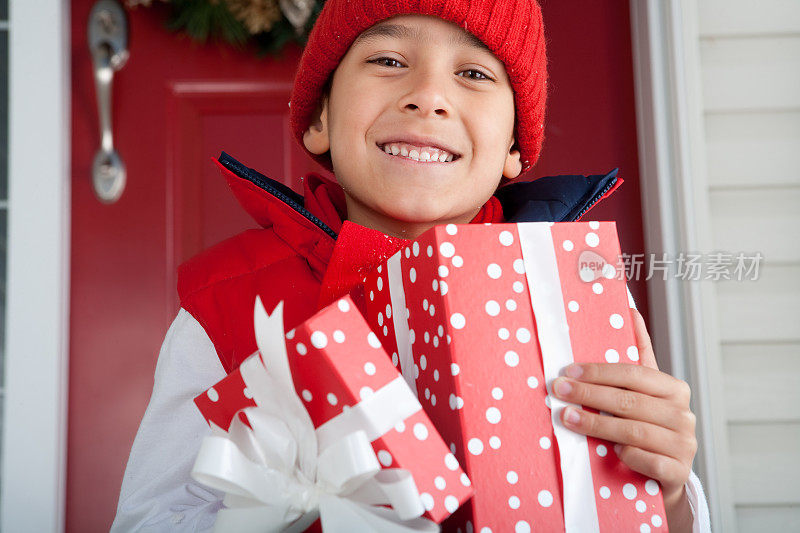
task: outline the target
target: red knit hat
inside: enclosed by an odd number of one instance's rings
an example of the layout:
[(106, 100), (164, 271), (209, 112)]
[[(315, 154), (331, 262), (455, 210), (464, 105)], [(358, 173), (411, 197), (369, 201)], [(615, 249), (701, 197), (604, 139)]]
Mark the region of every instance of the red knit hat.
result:
[[(515, 139), (520, 151), (523, 172), (531, 168), (538, 158), (543, 140), (547, 74), (545, 46), (541, 10), (536, 0), (383, 0), (379, 1), (327, 0), (310, 34), (297, 71), (290, 103), (290, 124), (296, 139), (304, 149), (303, 136), (308, 128), (322, 96), (325, 84), (353, 42), (364, 30), (381, 21), (396, 15), (409, 14), (431, 15), (456, 24), (466, 29), (483, 41), (504, 64), (514, 92), (516, 118)], [(329, 154), (318, 155), (309, 153), (312, 157), (328, 169), (332, 170)]]

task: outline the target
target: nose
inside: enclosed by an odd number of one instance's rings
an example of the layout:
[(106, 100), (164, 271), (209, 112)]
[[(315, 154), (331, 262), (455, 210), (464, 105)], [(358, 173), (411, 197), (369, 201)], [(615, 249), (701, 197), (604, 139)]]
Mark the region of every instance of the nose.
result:
[(447, 87), (446, 70), (440, 68), (438, 73), (429, 68), (424, 68), (408, 76), (409, 86), (403, 96), (398, 102), (404, 112), (414, 113), (425, 118), (438, 116), (445, 117), (451, 113), (451, 105), (447, 96)]

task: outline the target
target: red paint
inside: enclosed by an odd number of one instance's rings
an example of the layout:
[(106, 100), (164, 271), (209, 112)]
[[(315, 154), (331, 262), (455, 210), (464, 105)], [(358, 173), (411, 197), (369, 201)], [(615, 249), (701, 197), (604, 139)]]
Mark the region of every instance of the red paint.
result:
[[(298, 177), (318, 168), (293, 141), (289, 130), (287, 101), (300, 50), (291, 47), (282, 60), (258, 59), (250, 51), (240, 52), (212, 44), (200, 46), (164, 30), (165, 5), (130, 10), (131, 58), (114, 79), (113, 106), (116, 146), (127, 166), (128, 186), (118, 204), (103, 206), (93, 196), (90, 177), (91, 160), (99, 142), (93, 75), (85, 36), (91, 0), (72, 1), (72, 229), (69, 424), (68, 428), (66, 528), (69, 532), (107, 531), (114, 516), (121, 479), (135, 431), (149, 399), (158, 351), (168, 326), (178, 309), (175, 270), (178, 264), (207, 246), (256, 224), (240, 209), (209, 159), (223, 151), (300, 191)], [(627, 184), (591, 217), (618, 220), (623, 249), (630, 253), (643, 251), (627, 2), (572, 2), (543, 1), (550, 60), (551, 92), (544, 152), (534, 174), (605, 172), (618, 165)], [(640, 307), (646, 307), (643, 283), (631, 285)]]

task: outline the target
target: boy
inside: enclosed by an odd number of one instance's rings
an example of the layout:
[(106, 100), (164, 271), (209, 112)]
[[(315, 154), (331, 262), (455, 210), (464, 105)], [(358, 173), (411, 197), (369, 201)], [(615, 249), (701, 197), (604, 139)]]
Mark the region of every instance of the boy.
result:
[[(533, 1), (389, 2), (328, 0), (311, 34), (298, 71), (291, 103), (291, 128), (310, 155), (336, 174), (338, 186), (313, 173), (306, 178), (304, 198), (222, 154), (219, 163), (237, 198), (265, 229), (245, 232), (210, 249), (181, 267), (179, 286), (182, 308), (165, 339), (156, 371), (154, 391), (131, 453), (113, 531), (196, 531), (211, 528), (222, 496), (194, 483), (188, 475), (201, 439), (209, 430), (191, 399), (216, 382), (255, 350), (251, 313), (254, 297), (259, 294), (268, 309), (284, 299), (287, 330), (354, 287), (363, 275), (412, 239), (436, 224), (536, 220), (575, 220), (618, 185), (614, 172), (606, 176), (546, 178), (530, 184), (515, 184), (494, 194), (502, 177), (512, 179), (535, 164), (542, 141), (546, 78), (544, 40), (539, 6)], [(700, 485), (689, 469), (697, 447), (686, 384), (658, 371), (641, 316), (634, 312), (643, 367), (622, 364), (574, 365), (555, 383), (555, 393), (569, 401), (618, 415), (604, 418), (582, 410), (566, 409), (562, 415), (565, 424), (579, 432), (617, 442), (616, 452), (629, 467), (661, 482), (669, 526), (674, 531), (709, 530), (707, 509)]]

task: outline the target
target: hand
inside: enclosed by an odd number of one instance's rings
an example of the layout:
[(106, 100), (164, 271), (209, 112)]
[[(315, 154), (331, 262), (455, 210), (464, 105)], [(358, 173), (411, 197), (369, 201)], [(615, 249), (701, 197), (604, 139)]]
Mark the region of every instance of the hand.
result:
[(691, 532), (692, 518), (685, 489), (697, 447), (695, 432), (696, 419), (689, 406), (691, 392), (687, 383), (658, 370), (650, 338), (641, 314), (631, 308), (641, 365), (619, 363), (573, 364), (565, 369), (566, 377), (559, 377), (554, 381), (553, 390), (556, 396), (566, 401), (615, 415), (606, 416), (571, 407), (565, 408), (560, 415), (565, 426), (579, 433), (618, 443), (614, 448), (620, 460), (633, 470), (661, 482), (669, 529), (676, 532), (687, 527)]

